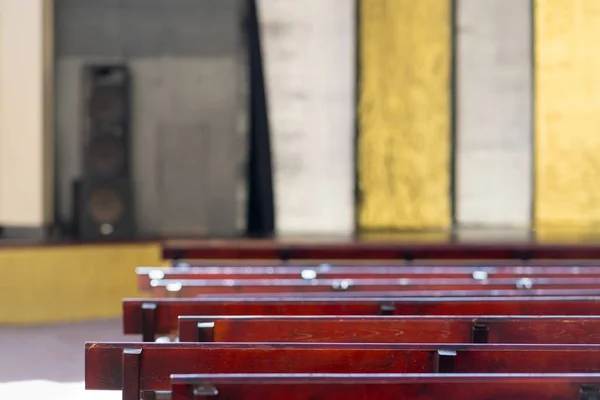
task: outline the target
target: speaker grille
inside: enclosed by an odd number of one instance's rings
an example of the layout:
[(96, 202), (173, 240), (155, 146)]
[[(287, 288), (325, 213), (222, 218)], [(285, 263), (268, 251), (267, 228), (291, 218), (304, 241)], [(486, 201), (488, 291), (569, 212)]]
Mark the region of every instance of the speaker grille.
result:
[(90, 192), (88, 203), (88, 211), (89, 215), (94, 222), (98, 224), (114, 224), (121, 220), (125, 211), (125, 207), (124, 200), (118, 190), (108, 187), (96, 187)]
[(123, 141), (112, 135), (100, 135), (92, 137), (89, 147), (89, 151), (87, 155), (89, 168), (98, 174), (107, 176), (116, 175), (120, 173), (125, 167), (126, 159), (126, 153)]
[(87, 107), (85, 116), (87, 136), (85, 143), (84, 158), (86, 175), (96, 177), (123, 177), (129, 175), (129, 137), (129, 73), (125, 66), (116, 65), (88, 66), (85, 74), (87, 81)]

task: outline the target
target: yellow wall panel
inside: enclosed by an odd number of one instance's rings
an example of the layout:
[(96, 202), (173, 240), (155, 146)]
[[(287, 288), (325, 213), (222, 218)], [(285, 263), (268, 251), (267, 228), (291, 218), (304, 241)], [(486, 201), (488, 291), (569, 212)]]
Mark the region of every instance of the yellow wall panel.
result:
[(163, 265), (159, 243), (90, 245), (0, 248), (0, 305), (0, 324), (20, 324), (83, 320), (101, 318), (117, 318), (121, 316), (121, 300), (125, 297), (142, 296), (137, 290), (136, 276), (134, 269), (138, 266)]
[(600, 35), (600, 0), (536, 0), (535, 31), (536, 86), (535, 95), (535, 138), (536, 180), (535, 224), (537, 229), (585, 229), (598, 227), (600, 223), (600, 187), (598, 183), (600, 176), (600, 53), (595, 51)]
[(427, 229), (448, 228), (451, 222), (450, 199), (450, 123), (451, 9), (449, 0), (362, 0), (360, 10), (360, 83), (358, 157), (360, 200), (358, 217), (360, 229), (368, 230), (411, 229)]

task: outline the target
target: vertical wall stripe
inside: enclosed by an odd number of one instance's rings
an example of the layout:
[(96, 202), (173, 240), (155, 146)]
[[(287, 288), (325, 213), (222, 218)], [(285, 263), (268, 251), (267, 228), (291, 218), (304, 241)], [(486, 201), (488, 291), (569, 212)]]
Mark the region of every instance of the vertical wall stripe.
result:
[(600, 36), (600, 2), (596, 0), (536, 0), (535, 36), (536, 40), (535, 141), (536, 161), (535, 222), (536, 228), (593, 228), (600, 224), (600, 133), (600, 54), (595, 50)]
[(429, 229), (448, 228), (451, 222), (450, 173), (450, 129), (451, 5), (449, 0), (362, 0), (360, 15), (360, 83), (358, 152), (359, 172), (359, 227), (365, 230), (407, 229)]
[(533, 162), (532, 157), (532, 25), (531, 4), (529, 0), (457, 0), (456, 124), (456, 222), (462, 227), (529, 228), (531, 219)]
[(22, 1), (18, 0), (1, 0), (0, 5), (0, 58), (2, 65), (0, 74), (0, 224), (7, 227), (43, 228), (53, 224), (53, 136), (52, 99), (54, 74), (53, 69), (52, 39), (53, 1), (45, 0)]
[(267, 88), (273, 162), (276, 232), (280, 235), (324, 234), (348, 235), (354, 232), (354, 185), (355, 90), (356, 8), (353, 0), (262, 0), (258, 3), (261, 23), (264, 63)]

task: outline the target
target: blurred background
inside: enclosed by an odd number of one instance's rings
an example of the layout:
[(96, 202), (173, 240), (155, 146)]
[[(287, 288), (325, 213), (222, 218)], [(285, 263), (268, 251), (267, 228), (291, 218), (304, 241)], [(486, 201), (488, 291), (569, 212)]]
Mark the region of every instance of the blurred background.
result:
[(0, 281), (0, 300), (17, 306), (0, 308), (0, 324), (23, 324), (119, 317), (121, 297), (136, 296), (134, 266), (162, 264), (157, 239), (183, 237), (231, 238), (256, 237), (295, 238), (416, 237), (420, 240), (590, 240), (600, 224), (600, 185), (595, 184), (600, 172), (600, 56), (592, 49), (600, 34), (600, 1), (587, 0), (0, 0), (0, 221), (1, 231), (0, 264), (5, 278)]

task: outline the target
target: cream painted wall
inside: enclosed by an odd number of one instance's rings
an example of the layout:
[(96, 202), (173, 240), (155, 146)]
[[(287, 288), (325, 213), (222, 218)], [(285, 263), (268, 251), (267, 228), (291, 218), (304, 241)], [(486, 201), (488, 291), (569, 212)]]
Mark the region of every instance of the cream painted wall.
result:
[(457, 5), (457, 46), (456, 91), (457, 126), (456, 139), (456, 219), (460, 228), (485, 228), (526, 229), (530, 227), (532, 204), (533, 171), (532, 94), (533, 65), (532, 48), (532, 8), (529, 0), (458, 0)]
[(0, 0), (0, 226), (39, 227), (52, 223), (52, 190), (53, 162), (52, 145), (53, 141), (52, 102), (53, 59), (52, 44), (53, 37), (52, 16), (53, 0)]
[(354, 180), (355, 92), (356, 4), (354, 0), (259, 0), (258, 4), (269, 114), (273, 165), (276, 230), (279, 236), (296, 235), (351, 235), (354, 231)]

